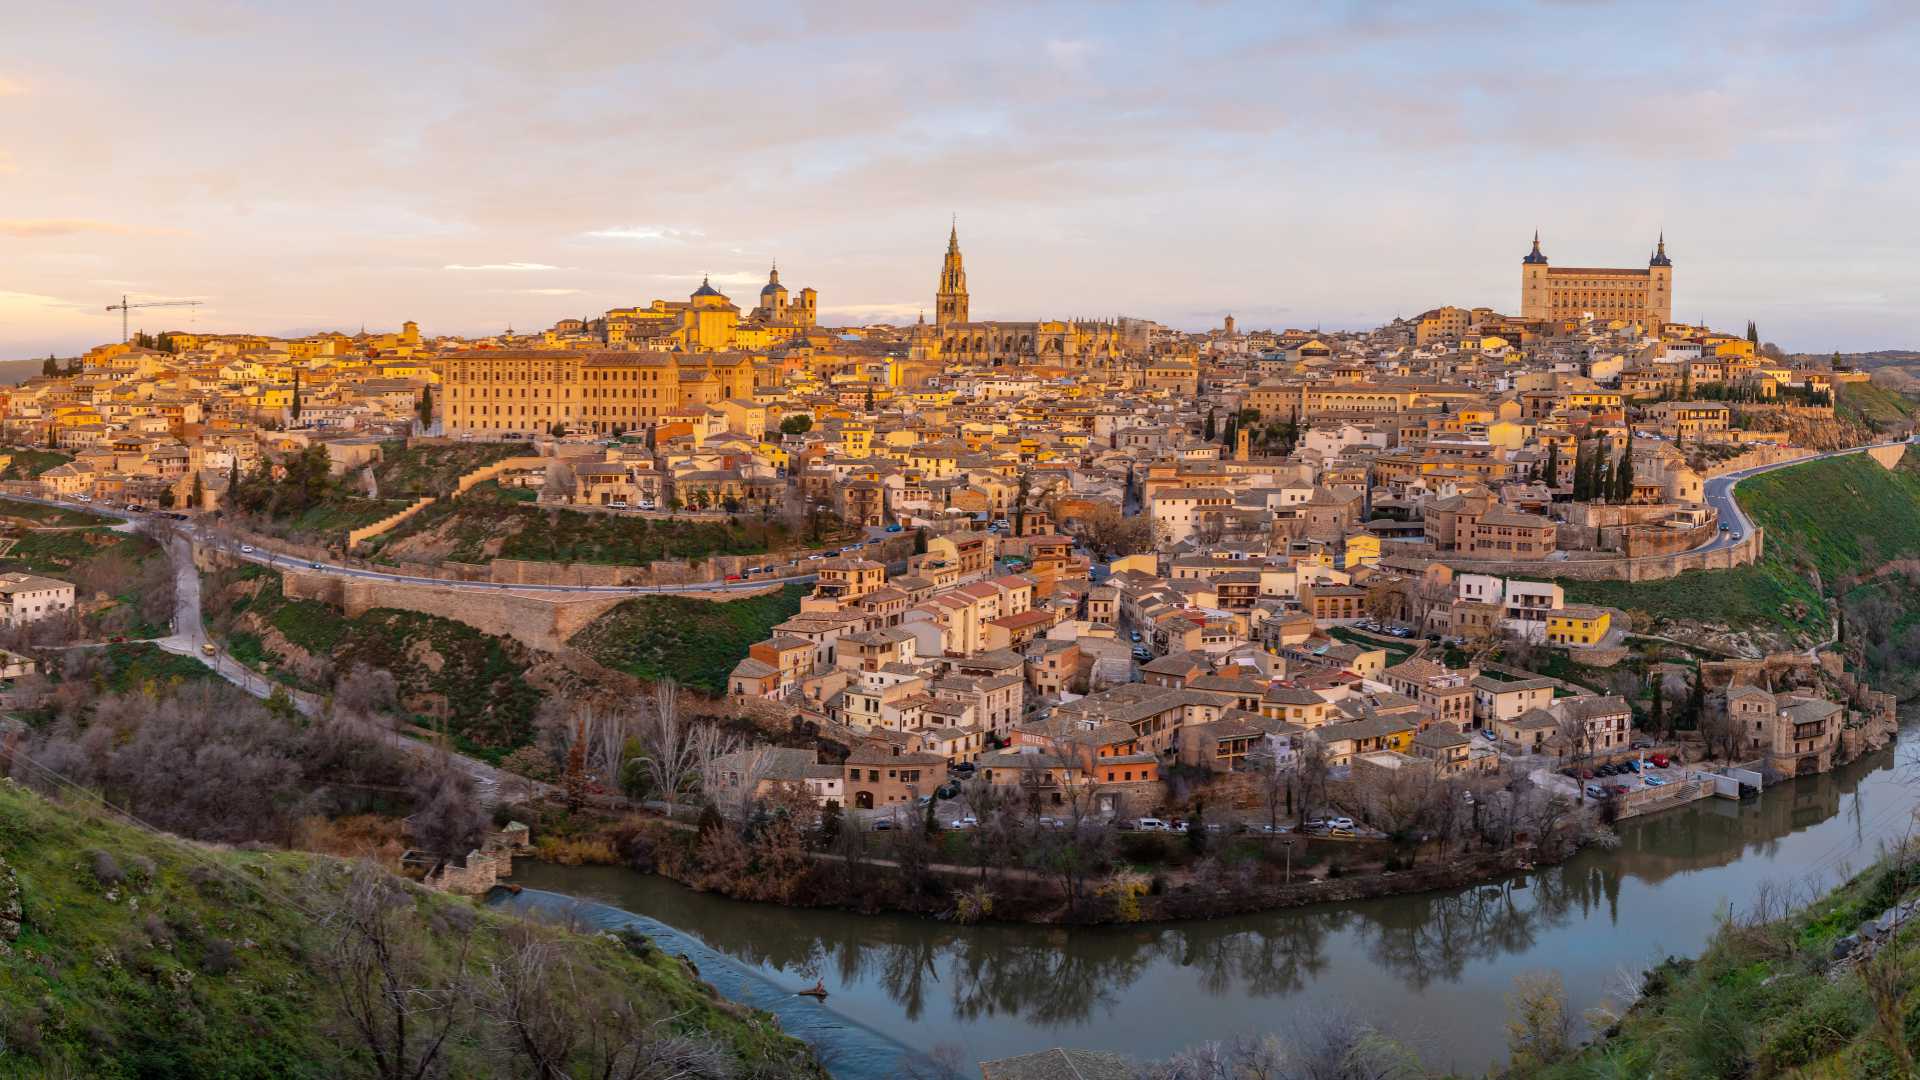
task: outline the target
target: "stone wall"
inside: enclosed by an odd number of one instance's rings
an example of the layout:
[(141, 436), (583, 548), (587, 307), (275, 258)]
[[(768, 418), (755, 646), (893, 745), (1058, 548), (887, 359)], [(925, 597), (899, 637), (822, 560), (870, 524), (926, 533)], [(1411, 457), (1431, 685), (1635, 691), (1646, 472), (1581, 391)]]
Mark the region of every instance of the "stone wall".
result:
[(1708, 551), (1691, 551), (1631, 558), (1621, 557), (1605, 558), (1579, 557), (1562, 560), (1520, 560), (1514, 561), (1439, 559), (1458, 573), (1478, 573), (1536, 579), (1610, 580), (1641, 581), (1665, 579), (1690, 570), (1727, 569), (1756, 562), (1763, 548), (1764, 530), (1756, 528), (1742, 540), (1729, 546)]
[[(284, 575), (284, 594), (290, 598), (318, 600), (340, 608), (350, 618), (375, 608), (392, 608), (449, 618), (491, 635), (509, 637), (533, 649), (549, 652), (561, 651), (568, 639), (593, 620), (630, 597), (618, 594), (549, 594), (356, 579), (307, 571), (287, 571)], [(719, 595), (735, 599), (752, 593), (732, 592)]]
[(350, 531), (347, 536), (346, 547), (349, 551), (363, 541), (382, 534), (396, 527), (436, 501), (433, 497), (423, 497), (394, 514), (366, 526)]

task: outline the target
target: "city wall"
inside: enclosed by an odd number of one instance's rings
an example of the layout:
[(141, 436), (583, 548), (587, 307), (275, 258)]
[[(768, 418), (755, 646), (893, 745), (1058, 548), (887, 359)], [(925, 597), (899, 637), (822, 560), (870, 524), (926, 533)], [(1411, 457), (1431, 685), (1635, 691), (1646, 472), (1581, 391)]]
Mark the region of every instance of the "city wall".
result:
[(1742, 540), (1729, 546), (1708, 551), (1696, 550), (1628, 558), (1582, 558), (1504, 561), (1445, 558), (1439, 560), (1458, 572), (1537, 578), (1640, 581), (1664, 579), (1692, 570), (1717, 570), (1752, 564), (1757, 561), (1763, 548), (1764, 530), (1756, 527)]
[(346, 546), (349, 550), (363, 541), (382, 534), (396, 527), (436, 501), (433, 497), (423, 497), (405, 508), (388, 517), (349, 532), (347, 536)]
[[(288, 598), (318, 600), (340, 608), (350, 618), (375, 608), (390, 608), (449, 618), (491, 635), (510, 637), (535, 650), (558, 652), (570, 637), (610, 609), (631, 597), (620, 595), (550, 595), (421, 584), (361, 580), (305, 571), (285, 572), (283, 589)], [(738, 598), (742, 593), (727, 593), (728, 598)]]

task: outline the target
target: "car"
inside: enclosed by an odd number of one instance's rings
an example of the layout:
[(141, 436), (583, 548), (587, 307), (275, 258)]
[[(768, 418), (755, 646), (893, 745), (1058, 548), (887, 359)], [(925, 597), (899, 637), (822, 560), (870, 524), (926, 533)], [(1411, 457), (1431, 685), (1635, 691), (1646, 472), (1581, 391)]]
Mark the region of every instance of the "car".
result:
[(1641, 771), (1642, 765), (1638, 758), (1625, 763), (1624, 766), (1629, 771), (1637, 774)]
[(1151, 832), (1157, 832), (1168, 831), (1169, 827), (1166, 822), (1156, 818), (1145, 817), (1137, 820), (1136, 826), (1140, 831)]
[(309, 568), (317, 570), (324, 569), (323, 565), (318, 561), (309, 563)]
[(656, 509), (656, 503), (650, 499), (643, 499), (638, 502), (638, 508), (644, 511), (651, 511)]
[(1643, 783), (1649, 787), (1654, 787), (1665, 786), (1669, 781), (1659, 776), (1650, 774), (1643, 777)]
[(1471, 791), (1462, 791), (1462, 801), (1469, 806), (1475, 804), (1475, 797)]
[(932, 802), (932, 796), (920, 796), (915, 801), (915, 806), (923, 808)]
[(1309, 819), (1303, 823), (1303, 828), (1310, 831), (1321, 831), (1327, 828), (1329, 823), (1324, 819), (1318, 818)]
[(624, 500), (612, 500), (606, 504), (609, 509), (618, 509), (623, 510), (628, 508), (629, 504)]
[(1626, 784), (1617, 784), (1612, 786), (1612, 792), (1615, 794), (1625, 794), (1632, 790), (1631, 786)]
[(1355, 827), (1355, 823), (1352, 818), (1344, 816), (1338, 816), (1327, 819), (1328, 826), (1333, 829), (1347, 829), (1351, 830)]
[(1280, 835), (1292, 832), (1292, 826), (1268, 823), (1252, 826), (1249, 831), (1265, 835)]
[(1657, 753), (1652, 756), (1652, 760), (1655, 766), (1659, 768), (1668, 768), (1670, 764), (1670, 760), (1668, 756), (1662, 753)]
[(1131, 641), (1137, 643), (1142, 640), (1142, 635), (1137, 631), (1130, 631), (1129, 636)]
[(255, 552), (255, 548), (251, 545), (242, 545), (240, 551), (244, 554), (251, 554)]
[(902, 531), (902, 526), (898, 524), (887, 525), (884, 531), (888, 533), (898, 533)]
[(1559, 770), (1560, 774), (1566, 777), (1578, 779), (1578, 770), (1571, 767), (1567, 767)]
[(828, 557), (826, 555), (815, 553), (817, 554), (812, 554), (807, 557), (808, 561), (818, 561), (823, 560)]
[(1585, 793), (1588, 797), (1597, 799), (1604, 798), (1606, 794), (1605, 789), (1599, 785), (1593, 784), (1588, 784), (1585, 788)]
[(1631, 748), (1636, 750), (1647, 749), (1651, 749), (1653, 744), (1650, 740), (1642, 739), (1632, 741)]
[(1723, 524), (1719, 526), (1719, 532), (1726, 533), (1732, 531), (1728, 525)]
[(950, 772), (963, 775), (969, 775), (975, 772), (977, 767), (973, 763), (967, 762), (961, 762), (950, 767)]
[(201, 645), (200, 649), (203, 654), (209, 656), (217, 655), (217, 647), (211, 642), (206, 642)]
[(1121, 819), (1115, 823), (1117, 829), (1121, 831), (1136, 831), (1138, 827), (1137, 823), (1131, 820)]
[(954, 819), (948, 823), (948, 828), (959, 830), (970, 830), (978, 827), (978, 818), (971, 814)]
[(1035, 819), (1036, 826), (1043, 829), (1056, 829), (1064, 826), (1065, 822), (1060, 819), (1049, 816), (1041, 816)]
[(952, 799), (958, 797), (960, 790), (957, 784), (949, 783), (936, 789), (935, 795), (942, 799)]
[(1590, 780), (1595, 778), (1595, 774), (1593, 770), (1587, 769), (1582, 769), (1580, 772), (1579, 779), (1586, 780)]
[(1595, 774), (1600, 777), (1606, 777), (1614, 775), (1615, 771), (1615, 767), (1610, 764), (1602, 764), (1595, 770)]
[(1480, 736), (1484, 739), (1491, 742), (1497, 742), (1499, 738), (1498, 734), (1494, 731), (1490, 729), (1481, 729)]
[(873, 831), (891, 831), (894, 826), (892, 818), (879, 818), (874, 821), (871, 827)]

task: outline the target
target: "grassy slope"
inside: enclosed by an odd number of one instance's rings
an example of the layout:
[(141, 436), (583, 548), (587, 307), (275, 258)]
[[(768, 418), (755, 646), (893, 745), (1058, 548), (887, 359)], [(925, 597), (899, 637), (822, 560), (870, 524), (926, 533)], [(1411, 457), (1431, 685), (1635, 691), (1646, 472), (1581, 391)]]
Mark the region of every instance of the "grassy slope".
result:
[[(24, 917), (22, 933), (0, 960), (0, 1021), (7, 1043), (0, 1076), (315, 1078), (368, 1074), (348, 1040), (329, 1031), (338, 1018), (333, 997), (314, 970), (310, 952), (320, 945), (309, 916), (281, 898), (309, 907), (327, 904), (326, 890), (312, 891), (308, 875), (324, 858), (284, 852), (241, 852), (210, 848), (132, 829), (76, 804), (52, 804), (10, 783), (0, 784), (0, 855), (18, 878)], [(588, 978), (638, 1003), (646, 1013), (677, 1013), (676, 1030), (707, 1032), (729, 1043), (742, 1060), (767, 1066), (773, 1075), (820, 1075), (802, 1046), (762, 1019), (719, 1007), (673, 961), (654, 949), (633, 950), (605, 938), (578, 939)], [(438, 964), (449, 961), (451, 945), (428, 928), (465, 901), (422, 893), (417, 902), (418, 940)], [(451, 1075), (472, 1075), (494, 1052), (467, 1041), (452, 1048)], [(94, 852), (105, 852), (133, 876), (110, 895), (91, 870)], [(482, 912), (476, 941), (482, 962), (497, 954), (502, 917)], [(231, 971), (208, 959), (225, 942), (234, 946)], [(60, 1059), (71, 1069), (57, 1074), (51, 1063)], [(134, 871), (150, 859), (151, 877)]]
[(758, 554), (788, 546), (786, 529), (780, 524), (742, 515), (734, 525), (724, 521), (672, 520), (530, 507), (500, 495), (489, 498), (477, 488), (459, 500), (433, 504), (382, 538), (382, 547), (431, 530), (455, 543), (449, 557), (456, 561), (485, 561), (487, 543), (500, 539), (499, 557), (524, 560), (622, 565), (642, 565), (664, 559), (696, 559), (715, 554), (737, 555)]
[[(1584, 1050), (1571, 1061), (1545, 1069), (1516, 1071), (1516, 1077), (1562, 1080), (1591, 1077), (1651, 1077), (1792, 1076), (1846, 1078), (1894, 1077), (1891, 1054), (1872, 1028), (1872, 1009), (1858, 970), (1849, 967), (1829, 976), (1825, 968), (1832, 944), (1884, 910), (1920, 881), (1912, 864), (1903, 873), (1882, 862), (1802, 912), (1759, 928), (1723, 929), (1699, 960), (1669, 960), (1651, 972), (1645, 997), (1625, 1018), (1616, 1035)], [(1920, 1047), (1920, 932), (1910, 927), (1891, 944), (1908, 996), (1904, 1028), (1908, 1047)]]
[(532, 446), (522, 443), (463, 443), (456, 445), (407, 448), (403, 441), (393, 440), (382, 444), (383, 457), (373, 470), (383, 498), (413, 498), (426, 495), (440, 496), (450, 493), (459, 477), (478, 468), (506, 458), (533, 454)]
[(689, 685), (715, 693), (725, 692), (727, 676), (752, 644), (770, 637), (772, 627), (796, 614), (807, 587), (795, 585), (762, 596), (719, 602), (674, 596), (648, 596), (630, 600), (613, 609), (577, 634), (570, 643), (605, 665), (649, 679), (671, 676)]
[(1889, 472), (1864, 455), (1851, 455), (1775, 471), (1742, 482), (1736, 490), (1743, 509), (1766, 530), (1765, 550), (1759, 563), (1727, 571), (1697, 571), (1653, 582), (1563, 582), (1570, 601), (1608, 605), (1657, 620), (1688, 620), (1741, 626), (1778, 626), (1822, 637), (1828, 625), (1827, 603), (1811, 572), (1828, 588), (1845, 576), (1866, 572), (1892, 559), (1920, 557), (1920, 460), (1911, 449), (1899, 467)]
[(1840, 384), (1835, 404), (1837, 413), (1841, 419), (1863, 424), (1878, 430), (1896, 427), (1904, 427), (1912, 423), (1916, 410), (1915, 402), (1895, 391), (1869, 382)]
[(8, 499), (0, 499), (0, 517), (10, 517), (26, 519), (45, 526), (70, 526), (109, 525), (116, 523), (111, 518), (73, 508), (50, 506)]
[(72, 460), (71, 455), (52, 450), (28, 448), (17, 448), (0, 451), (10, 456), (12, 460), (0, 475), (0, 479), (29, 479), (36, 478), (49, 469)]
[[(235, 613), (251, 613), (304, 651), (332, 659), (336, 672), (344, 674), (357, 665), (386, 670), (394, 675), (402, 697), (433, 695), (444, 698), (450, 714), (448, 729), (462, 750), (494, 760), (532, 738), (532, 719), (538, 696), (523, 678), (529, 659), (525, 650), (506, 639), (496, 638), (450, 619), (380, 607), (352, 619), (323, 602), (285, 598), (279, 574), (250, 566), (245, 575), (260, 581), (258, 592), (235, 603)], [(274, 661), (257, 633), (238, 631), (229, 636), (229, 649), (245, 662)], [(441, 659), (438, 671), (422, 661), (422, 648), (430, 648)]]

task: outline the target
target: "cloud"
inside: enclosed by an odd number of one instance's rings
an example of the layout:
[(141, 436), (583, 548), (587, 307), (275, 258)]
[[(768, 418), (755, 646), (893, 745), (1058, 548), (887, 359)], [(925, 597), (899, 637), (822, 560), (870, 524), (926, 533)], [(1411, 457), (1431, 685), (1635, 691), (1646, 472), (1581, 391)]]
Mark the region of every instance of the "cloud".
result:
[(540, 272), (555, 271), (562, 268), (552, 265), (527, 262), (510, 262), (504, 263), (470, 264), (446, 264), (443, 269), (449, 271), (514, 272)]
[(657, 240), (676, 241), (704, 237), (704, 233), (697, 229), (685, 229), (663, 226), (630, 225), (587, 231), (584, 236), (597, 239), (631, 240), (650, 241)]
[(751, 286), (764, 283), (767, 279), (764, 272), (741, 271), (720, 273), (654, 273), (650, 277), (664, 281), (696, 281), (704, 278), (717, 288), (732, 286)]
[(5, 76), (0, 76), (0, 97), (23, 96), (27, 95), (29, 91), (27, 84), (23, 81)]
[(1056, 66), (1067, 71), (1080, 71), (1085, 68), (1087, 60), (1095, 50), (1095, 43), (1082, 39), (1052, 39), (1045, 42), (1045, 51)]
[[(39, 238), (90, 233), (125, 235), (183, 235), (180, 230), (156, 227), (131, 225), (94, 219), (68, 218), (28, 218), (24, 219), (0, 219), (0, 236), (19, 238)], [(12, 171), (0, 157), (0, 172)]]
[(897, 324), (907, 324), (915, 322), (919, 315), (924, 314), (926, 307), (924, 303), (872, 303), (866, 304), (832, 305), (821, 307), (821, 314), (836, 317), (842, 317), (862, 323), (873, 322), (887, 322)]
[(575, 288), (529, 288), (512, 291), (526, 295), (551, 296), (564, 296), (580, 294), (583, 290)]

